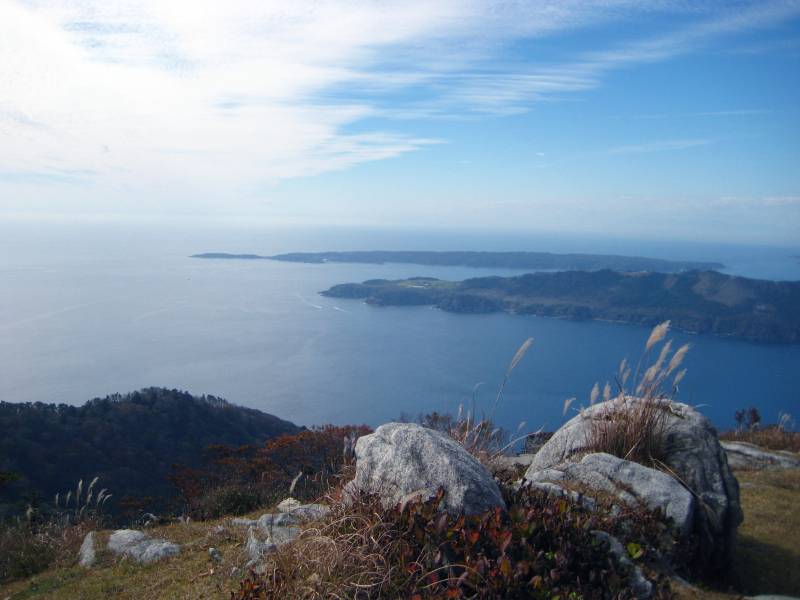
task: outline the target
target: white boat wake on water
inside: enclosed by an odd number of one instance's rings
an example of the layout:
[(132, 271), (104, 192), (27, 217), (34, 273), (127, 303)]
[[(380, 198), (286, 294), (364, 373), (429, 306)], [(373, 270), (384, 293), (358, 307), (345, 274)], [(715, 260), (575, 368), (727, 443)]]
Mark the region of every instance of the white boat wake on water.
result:
[(29, 317), (13, 322), (0, 325), (0, 331), (4, 331), (13, 327), (46, 319), (60, 314), (85, 308), (108, 302), (108, 300), (101, 300), (93, 302), (59, 309), (43, 313)]
[(304, 298), (298, 293), (297, 292), (297, 297), (303, 302), (309, 305), (318, 309), (323, 309), (323, 307), (318, 305), (316, 305), (308, 301)]

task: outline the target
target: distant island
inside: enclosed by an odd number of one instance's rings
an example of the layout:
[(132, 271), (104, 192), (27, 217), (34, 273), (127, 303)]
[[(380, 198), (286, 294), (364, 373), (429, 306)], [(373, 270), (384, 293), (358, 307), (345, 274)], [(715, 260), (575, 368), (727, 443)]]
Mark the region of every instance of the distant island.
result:
[(723, 264), (715, 262), (674, 261), (661, 259), (612, 255), (574, 254), (558, 254), (539, 252), (482, 252), (460, 251), (446, 252), (424, 251), (357, 251), (350, 252), (294, 253), (266, 256), (242, 254), (209, 253), (195, 255), (191, 258), (222, 259), (265, 259), (292, 262), (315, 263), (335, 262), (342, 263), (363, 263), (374, 264), (397, 263), (444, 266), (573, 271), (592, 271), (606, 269), (617, 271), (655, 271), (669, 273), (676, 273), (693, 270), (714, 270), (725, 268)]
[(362, 299), (367, 303), (378, 306), (432, 305), (440, 309), (461, 312), (485, 312), (504, 311), (517, 314), (534, 315), (581, 320), (602, 320), (652, 326), (670, 319), (674, 328), (689, 332), (716, 334), (743, 338), (748, 340), (790, 343), (800, 342), (800, 282), (776, 282), (724, 275), (713, 271), (691, 271), (678, 274), (647, 272), (630, 273), (610, 270), (526, 274), (514, 277), (483, 277), (454, 282), (425, 278), (391, 281), (381, 279), (336, 285), (320, 294), (327, 297)]

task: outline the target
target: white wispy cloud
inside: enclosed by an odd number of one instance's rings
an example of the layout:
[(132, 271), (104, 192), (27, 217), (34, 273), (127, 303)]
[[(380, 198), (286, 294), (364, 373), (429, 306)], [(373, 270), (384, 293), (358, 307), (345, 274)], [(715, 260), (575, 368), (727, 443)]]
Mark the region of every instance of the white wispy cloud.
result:
[(780, 206), (789, 205), (800, 204), (800, 196), (784, 196), (782, 197), (766, 197), (762, 200), (765, 205), (772, 206)]
[(774, 111), (763, 109), (755, 109), (751, 110), (731, 110), (709, 111), (686, 113), (651, 114), (641, 115), (617, 116), (609, 117), (615, 119), (659, 119), (682, 118), (705, 117), (717, 117), (742, 116), (763, 115), (772, 113)]
[[(355, 164), (399, 156), (440, 140), (406, 134), (386, 126), (365, 132), (359, 125), (370, 117), (435, 118), (509, 114), (527, 109), (536, 101), (561, 97), (601, 85), (607, 71), (689, 52), (722, 35), (773, 24), (800, 12), (797, 1), (724, 3), (713, 9), (669, 0), (544, 0), (527, 2), (463, 0), (322, 0), (312, 3), (281, 0), (226, 3), (216, 0), (162, 2), (158, 0), (0, 0), (0, 185), (31, 186), (44, 181), (100, 187), (111, 196), (209, 198), (248, 195), (274, 181), (351, 167)], [(647, 13), (687, 14), (697, 22), (677, 31), (543, 64), (522, 61), (508, 48), (521, 40), (551, 36)], [(610, 152), (647, 152), (710, 143), (702, 139), (614, 149)]]
[(608, 149), (606, 153), (613, 154), (646, 153), (670, 150), (676, 150), (712, 144), (712, 140), (697, 139), (695, 140), (680, 140), (658, 141), (637, 145), (622, 146)]

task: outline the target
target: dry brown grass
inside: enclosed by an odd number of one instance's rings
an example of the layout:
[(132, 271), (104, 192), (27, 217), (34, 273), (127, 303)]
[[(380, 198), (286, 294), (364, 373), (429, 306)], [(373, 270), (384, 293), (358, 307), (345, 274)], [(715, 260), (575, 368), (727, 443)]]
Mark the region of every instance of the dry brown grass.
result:
[(36, 524), (21, 520), (16, 523), (4, 524), (0, 530), (0, 582), (4, 582), (27, 577), (46, 570), (52, 566), (62, 566), (70, 564), (74, 559), (87, 532), (96, 528), (96, 523), (89, 521), (82, 521), (75, 525), (62, 524), (54, 520)]
[(676, 372), (690, 346), (685, 344), (670, 357), (671, 341), (665, 343), (655, 360), (651, 362), (651, 350), (664, 339), (669, 325), (668, 321), (654, 328), (628, 388), (631, 370), (624, 359), (615, 380), (619, 393), (617, 398), (610, 400), (610, 386), (606, 384), (603, 394), (604, 403), (593, 406), (599, 395), (599, 385), (595, 384), (590, 397), (590, 410), (581, 409), (581, 414), (588, 422), (586, 433), (586, 447), (589, 453), (603, 452), (650, 467), (663, 468), (663, 460), (666, 452), (665, 439), (667, 432), (667, 404), (674, 396), (685, 371)]
[(745, 513), (745, 520), (739, 529), (738, 568), (743, 587), (748, 594), (780, 594), (800, 597), (800, 470), (781, 470), (777, 471), (741, 471), (736, 473), (741, 483), (754, 484), (759, 487), (742, 487), (740, 496)]
[(737, 574), (739, 578), (739, 589), (725, 592), (687, 588), (673, 584), (673, 591), (679, 600), (726, 600), (749, 595), (771, 594), (800, 597), (800, 511), (800, 470), (781, 470), (777, 471), (738, 471), (737, 476), (742, 484), (749, 484), (742, 487), (740, 497), (745, 519), (739, 529), (739, 543), (737, 551)]
[(313, 599), (330, 598), (365, 599), (379, 597), (381, 590), (390, 584), (400, 565), (392, 563), (398, 538), (395, 523), (385, 520), (387, 515), (377, 496), (361, 497), (355, 502), (337, 502), (332, 505), (333, 513), (330, 519), (309, 528), (295, 541), (280, 547), (270, 558), (270, 570), (267, 574), (278, 588), (276, 597)]

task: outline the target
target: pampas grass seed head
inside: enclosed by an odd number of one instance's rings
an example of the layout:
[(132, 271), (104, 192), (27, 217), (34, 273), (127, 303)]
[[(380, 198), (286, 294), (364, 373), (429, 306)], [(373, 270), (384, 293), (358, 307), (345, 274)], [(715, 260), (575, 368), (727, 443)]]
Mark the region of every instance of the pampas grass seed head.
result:
[(669, 328), (670, 321), (668, 320), (663, 323), (655, 327), (652, 332), (650, 336), (646, 345), (645, 352), (649, 351), (654, 345), (663, 340)]

